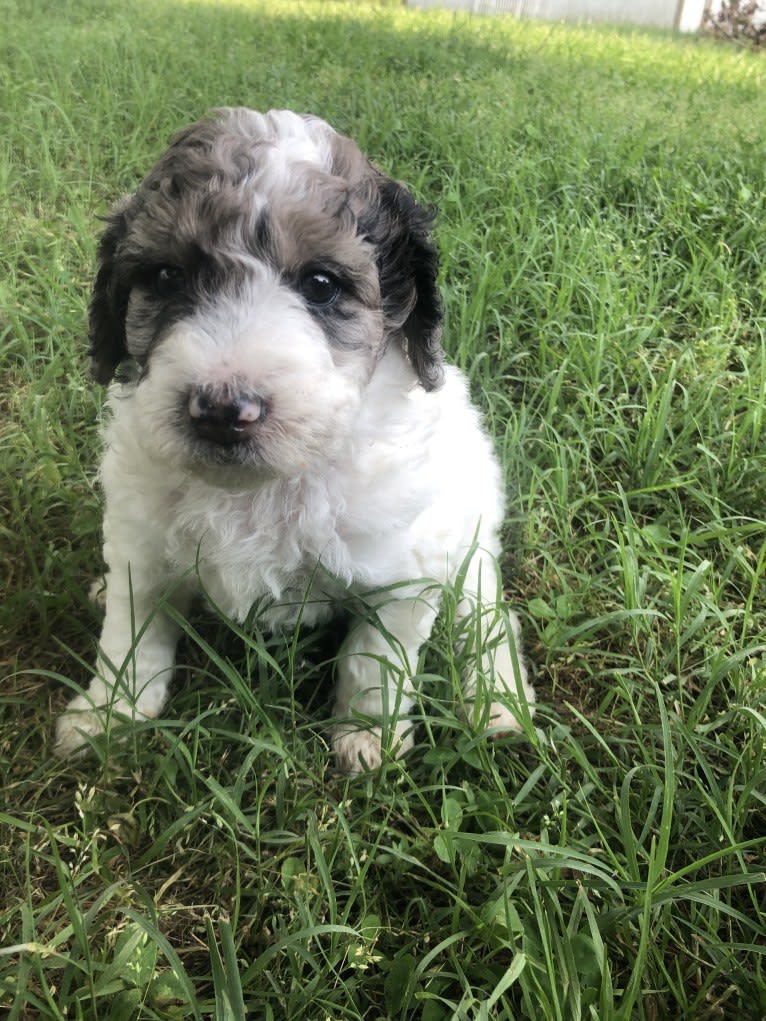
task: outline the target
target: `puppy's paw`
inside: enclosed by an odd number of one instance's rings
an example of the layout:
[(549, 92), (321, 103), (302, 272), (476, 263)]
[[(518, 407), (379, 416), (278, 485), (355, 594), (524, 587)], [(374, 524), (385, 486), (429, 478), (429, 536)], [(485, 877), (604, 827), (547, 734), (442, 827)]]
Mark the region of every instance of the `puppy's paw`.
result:
[[(481, 700), (475, 700), (464, 705), (465, 718), (476, 732), (484, 734), (492, 740), (503, 738), (521, 732), (523, 728), (518, 719), (507, 705), (497, 701), (489, 703)], [(534, 715), (534, 704), (528, 704), (530, 715)]]
[(394, 727), (388, 729), (388, 746), (384, 751), (382, 732), (381, 728), (362, 729), (361, 725), (350, 723), (337, 725), (333, 730), (331, 740), (338, 768), (343, 772), (350, 774), (356, 774), (366, 770), (373, 770), (379, 768), (387, 751), (395, 758), (401, 757), (413, 747), (412, 722), (404, 720), (397, 722)]
[(84, 695), (78, 695), (70, 701), (65, 711), (57, 721), (53, 752), (58, 758), (80, 757), (87, 753), (89, 746), (88, 738), (95, 737), (106, 732), (112, 724), (124, 719), (144, 719), (145, 715), (121, 700), (115, 701), (112, 705), (95, 707), (91, 699)]
[(94, 737), (106, 731), (106, 715), (104, 709), (96, 709), (85, 696), (79, 695), (71, 700), (66, 710), (59, 718), (56, 725), (56, 732), (53, 752), (58, 758), (79, 757), (88, 750), (88, 737)]
[(508, 707), (498, 702), (493, 702), (489, 707), (488, 716), (485, 729), (491, 739), (499, 739), (522, 731), (522, 726)]

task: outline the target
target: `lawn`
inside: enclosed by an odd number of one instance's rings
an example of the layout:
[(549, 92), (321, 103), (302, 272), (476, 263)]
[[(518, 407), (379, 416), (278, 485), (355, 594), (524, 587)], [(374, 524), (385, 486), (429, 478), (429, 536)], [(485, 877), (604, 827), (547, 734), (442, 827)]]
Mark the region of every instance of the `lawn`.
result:
[[(0, 401), (0, 556), (4, 593), (0, 614), (0, 1007), (10, 1019), (194, 1018), (611, 1021), (681, 1019), (763, 1021), (766, 1005), (766, 57), (694, 38), (411, 11), (393, 3), (161, 0), (8, 0), (2, 11), (0, 173)], [(541, 705), (524, 735), (488, 745), (474, 737), (455, 712), (451, 601), (420, 660), (422, 724), (409, 759), (351, 781), (335, 774), (325, 740), (336, 638), (334, 631), (273, 636), (197, 611), (187, 624), (169, 715), (83, 762), (51, 758), (52, 721), (93, 660), (99, 614), (86, 595), (101, 566), (98, 421), (104, 393), (88, 380), (84, 322), (101, 214), (140, 178), (177, 127), (224, 103), (312, 110), (355, 138), (375, 160), (438, 209), (448, 356), (465, 369), (505, 467), (509, 496), (504, 574), (509, 597), (519, 610)]]

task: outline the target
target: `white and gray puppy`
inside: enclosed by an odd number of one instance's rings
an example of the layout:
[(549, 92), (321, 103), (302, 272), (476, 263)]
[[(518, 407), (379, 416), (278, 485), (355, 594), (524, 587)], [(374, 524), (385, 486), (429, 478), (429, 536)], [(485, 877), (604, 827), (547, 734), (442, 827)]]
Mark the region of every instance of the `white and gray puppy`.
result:
[(179, 617), (199, 589), (226, 614), (242, 622), (256, 605), (266, 627), (324, 621), (354, 594), (365, 611), (352, 627), (338, 657), (333, 747), (342, 770), (377, 766), (386, 750), (399, 754), (411, 746), (412, 675), (438, 612), (440, 587), (460, 577), (460, 612), (481, 621), (481, 650), (465, 683), (465, 698), (477, 725), (495, 734), (518, 727), (511, 706), (535, 701), (517, 642), (519, 623), (504, 607), (496, 560), (504, 504), (499, 468), (459, 371), (443, 364), (436, 252), (430, 237), (430, 218), (405, 188), (370, 165), (354, 143), (314, 116), (226, 108), (180, 132), (140, 186), (113, 210), (102, 238), (90, 313), (92, 371), (98, 382), (109, 383), (124, 360), (134, 371), (111, 389), (101, 478), (105, 494), (106, 613), (94, 679), (58, 721), (56, 751), (69, 755), (106, 728), (111, 718), (155, 718), (163, 708), (173, 671)]

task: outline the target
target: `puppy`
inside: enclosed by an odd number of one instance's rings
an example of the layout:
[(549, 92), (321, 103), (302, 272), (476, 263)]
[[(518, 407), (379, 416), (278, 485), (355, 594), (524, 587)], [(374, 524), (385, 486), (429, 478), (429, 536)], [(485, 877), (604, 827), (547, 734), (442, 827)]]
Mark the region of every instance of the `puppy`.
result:
[(371, 165), (353, 142), (316, 117), (229, 107), (180, 132), (137, 190), (114, 208), (101, 241), (90, 313), (92, 373), (104, 385), (125, 365), (110, 391), (101, 479), (105, 495), (104, 556), (108, 566), (105, 617), (94, 678), (58, 721), (56, 751), (73, 754), (116, 718), (156, 718), (166, 701), (179, 630), (177, 621), (199, 589), (230, 617), (242, 622), (256, 605), (267, 628), (325, 621), (351, 595), (363, 609), (339, 652), (332, 743), (340, 769), (376, 768), (385, 753), (400, 754), (411, 746), (412, 674), (439, 609), (439, 588), (459, 580), (459, 612), (479, 622), (480, 648), (465, 684), (465, 700), (477, 725), (498, 734), (519, 727), (509, 705), (535, 701), (520, 650), (518, 620), (503, 604), (496, 559), (504, 499), (499, 468), (459, 371), (443, 363), (436, 252), (430, 236), (430, 217), (402, 186)]

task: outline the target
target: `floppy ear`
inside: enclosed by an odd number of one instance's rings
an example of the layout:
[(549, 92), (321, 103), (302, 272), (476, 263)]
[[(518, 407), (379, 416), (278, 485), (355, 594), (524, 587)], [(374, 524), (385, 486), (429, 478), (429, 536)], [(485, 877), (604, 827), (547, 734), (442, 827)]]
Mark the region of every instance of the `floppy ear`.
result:
[(401, 327), (406, 352), (425, 390), (431, 391), (439, 388), (444, 382), (443, 351), (441, 343), (443, 312), (441, 299), (437, 286), (438, 254), (431, 236), (433, 216), (417, 203), (405, 186), (382, 176), (378, 181), (378, 220), (368, 233), (378, 250), (378, 265), (384, 312), (388, 320)]
[(128, 221), (127, 208), (132, 198), (127, 198), (120, 203), (107, 218), (108, 225), (101, 238), (98, 248), (98, 268), (89, 306), (89, 349), (91, 373), (98, 383), (107, 384), (113, 379), (118, 365), (128, 356), (125, 331), (125, 317), (128, 294), (126, 289), (120, 285), (115, 265), (118, 246), (126, 234)]

